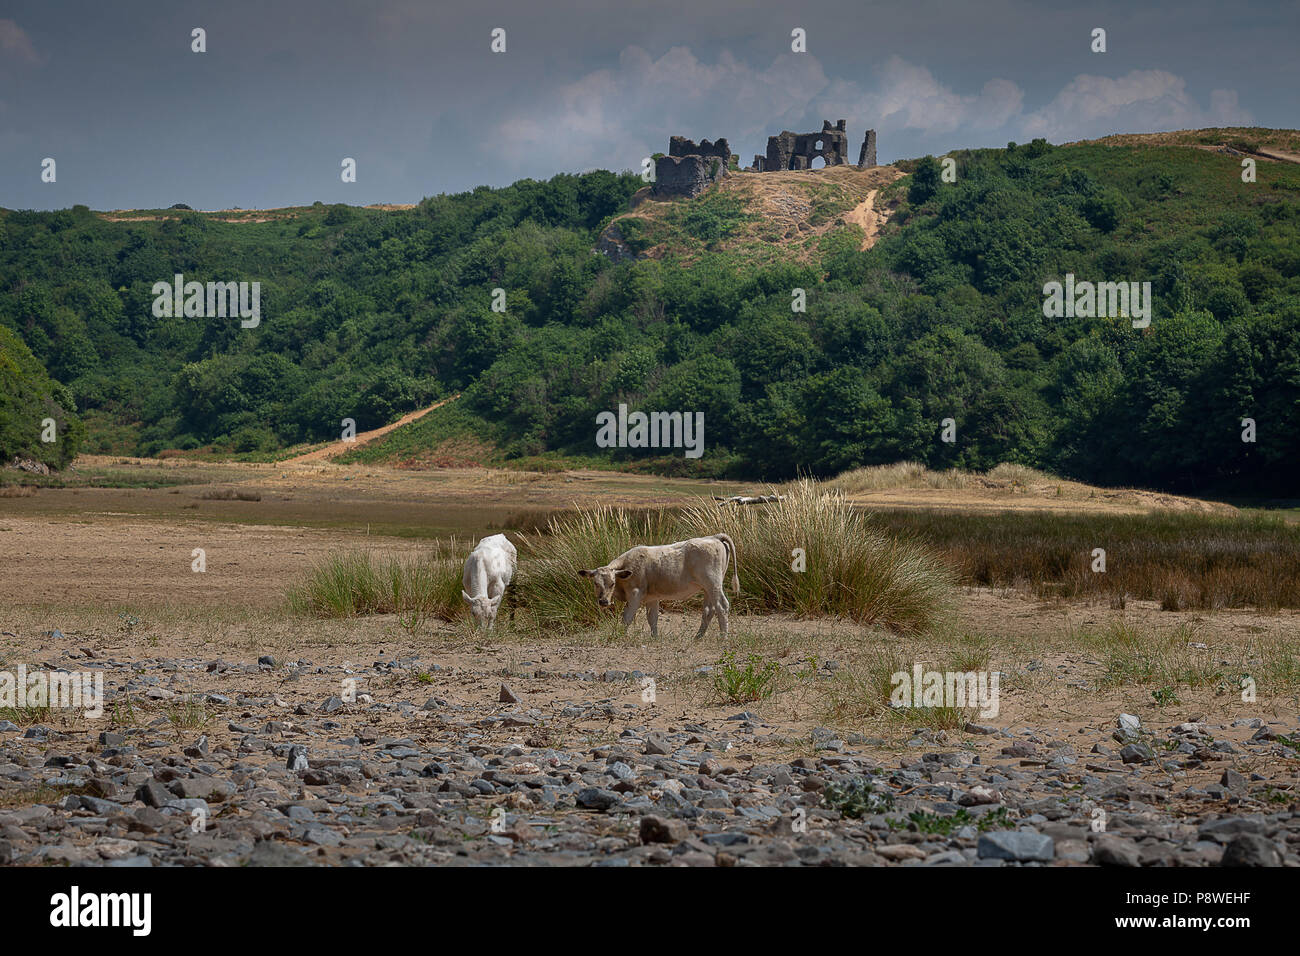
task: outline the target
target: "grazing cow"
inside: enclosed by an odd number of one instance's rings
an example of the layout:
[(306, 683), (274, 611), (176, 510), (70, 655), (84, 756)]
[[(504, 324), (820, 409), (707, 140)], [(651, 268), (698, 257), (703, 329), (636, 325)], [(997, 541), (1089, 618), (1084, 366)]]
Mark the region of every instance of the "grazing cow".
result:
[(517, 563), (517, 552), (515, 547), (504, 535), (496, 534), (482, 539), (468, 557), (464, 565), (462, 597), (470, 606), (472, 616), (482, 625), (489, 629), (493, 626), (506, 589), (512, 579)]
[(738, 559), (734, 543), (727, 534), (720, 533), (711, 536), (694, 538), (666, 545), (633, 547), (603, 567), (578, 572), (593, 580), (598, 605), (609, 608), (616, 599), (627, 602), (622, 616), (625, 627), (629, 627), (639, 608), (644, 604), (652, 635), (656, 638), (660, 600), (684, 600), (702, 590), (705, 595), (702, 622), (695, 638), (703, 637), (713, 616), (717, 615), (722, 638), (727, 636), (729, 603), (723, 590), (728, 563), (732, 563), (732, 589), (738, 594)]

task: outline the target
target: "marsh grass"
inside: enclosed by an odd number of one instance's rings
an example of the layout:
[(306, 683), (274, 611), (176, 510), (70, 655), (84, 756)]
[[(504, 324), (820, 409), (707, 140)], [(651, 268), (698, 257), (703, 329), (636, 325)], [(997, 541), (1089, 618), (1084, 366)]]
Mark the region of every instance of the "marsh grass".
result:
[(580, 570), (600, 567), (636, 544), (673, 542), (680, 520), (678, 511), (669, 509), (624, 509), (603, 504), (549, 517), (541, 532), (524, 536), (518, 571), (513, 587), (520, 603), (540, 626), (567, 629), (594, 626), (611, 618), (597, 606), (590, 581), (578, 575)]
[(411, 557), (381, 556), (364, 550), (333, 553), (314, 566), (302, 581), (289, 588), (288, 601), (292, 613), (321, 617), (348, 617), (370, 614), (415, 614), (417, 622), (424, 617), (433, 616), (450, 622), (463, 615), (461, 592), (461, 564), (454, 559), (439, 557), (436, 552)]
[(989, 670), (993, 647), (987, 636), (963, 634), (943, 646), (932, 648), (934, 655), (916, 649), (906, 655), (901, 647), (878, 647), (835, 675), (820, 702), (823, 719), (830, 723), (846, 725), (874, 719), (885, 728), (908, 730), (919, 726), (937, 730), (961, 730), (968, 722), (978, 719), (979, 707), (923, 706), (893, 707), (890, 702), (895, 688), (894, 675), (901, 673), (910, 676), (915, 663), (922, 662), (927, 670), (962, 673)]
[(1074, 631), (1071, 641), (1097, 654), (1104, 669), (1098, 683), (1103, 687), (1154, 687), (1157, 701), (1180, 689), (1209, 689), (1219, 693), (1240, 693), (1242, 678), (1252, 678), (1262, 693), (1293, 693), (1300, 682), (1300, 656), (1289, 642), (1274, 638), (1229, 645), (1208, 642), (1195, 625), (1183, 623), (1171, 628), (1141, 627), (1126, 621), (1113, 621), (1102, 628)]
[(254, 502), (263, 500), (259, 492), (230, 488), (204, 490), (199, 496), (201, 500), (231, 501), (236, 500)]
[[(1167, 512), (1133, 515), (1100, 515), (1036, 513), (907, 512), (880, 512), (872, 519), (876, 527), (893, 535), (916, 535), (957, 571), (961, 583), (971, 586), (1021, 588), (1043, 598), (1105, 600), (1119, 609), (1132, 599), (1158, 601), (1164, 610), (1212, 610), (1249, 607), (1270, 610), (1300, 606), (1300, 527), (1279, 517), (1256, 514), (1219, 515)], [(1106, 550), (1106, 572), (1092, 571), (1093, 549)]]

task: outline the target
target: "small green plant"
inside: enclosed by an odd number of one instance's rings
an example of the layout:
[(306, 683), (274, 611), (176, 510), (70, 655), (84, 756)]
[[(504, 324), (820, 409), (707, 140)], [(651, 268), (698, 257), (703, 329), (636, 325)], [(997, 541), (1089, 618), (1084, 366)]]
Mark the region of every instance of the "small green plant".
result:
[(1156, 703), (1161, 706), (1165, 706), (1182, 703), (1176, 691), (1172, 687), (1164, 686), (1150, 692)]
[(201, 699), (198, 695), (186, 694), (177, 702), (169, 705), (166, 710), (166, 717), (175, 729), (195, 729), (203, 727), (208, 722), (209, 716), (204, 707)]
[(855, 819), (871, 814), (881, 813), (893, 809), (894, 799), (893, 792), (884, 787), (877, 789), (875, 780), (863, 777), (854, 777), (846, 782), (828, 784), (822, 794), (825, 805), (837, 811), (844, 817)]
[(49, 720), (51, 713), (51, 708), (47, 705), (33, 706), (9, 707), (0, 708), (0, 720), (7, 720), (21, 726), (26, 726), (45, 722)]
[(727, 652), (715, 666), (713, 680), (715, 692), (725, 703), (737, 704), (765, 699), (773, 694), (775, 678), (780, 671), (779, 663), (765, 660), (757, 655), (750, 655), (743, 665), (738, 662), (735, 652)]
[(950, 835), (952, 831), (974, 823), (973, 819), (965, 808), (961, 808), (951, 815), (946, 816), (924, 811), (914, 811), (908, 815), (908, 820), (916, 831), (929, 834)]
[(951, 815), (944, 815), (918, 810), (909, 814), (906, 821), (893, 819), (887, 821), (892, 830), (911, 829), (921, 833), (949, 836), (955, 831), (967, 826), (973, 826), (980, 832), (997, 829), (1009, 829), (1014, 827), (1015, 823), (1010, 817), (1006, 807), (999, 807), (977, 818), (972, 816), (966, 808), (961, 808)]
[(976, 825), (980, 832), (996, 829), (1013, 829), (1017, 823), (1011, 819), (1008, 809), (1004, 807), (999, 807), (980, 817)]

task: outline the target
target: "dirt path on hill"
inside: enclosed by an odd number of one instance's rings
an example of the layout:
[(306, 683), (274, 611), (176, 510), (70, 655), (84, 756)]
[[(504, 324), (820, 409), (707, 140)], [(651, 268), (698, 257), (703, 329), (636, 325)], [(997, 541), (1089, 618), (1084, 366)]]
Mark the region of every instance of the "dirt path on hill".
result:
[(861, 227), (866, 235), (860, 249), (866, 250), (874, 245), (879, 236), (885, 217), (875, 211), (874, 202), (879, 190), (871, 190), (861, 204), (843, 216), (846, 222), (855, 224)]
[(354, 440), (348, 441), (341, 440), (298, 456), (285, 460), (279, 464), (292, 464), (331, 459), (345, 452), (362, 447), (394, 430), (419, 419), (428, 413), (458, 398), (459, 393), (428, 407), (411, 412), (394, 422), (376, 429), (357, 434)]

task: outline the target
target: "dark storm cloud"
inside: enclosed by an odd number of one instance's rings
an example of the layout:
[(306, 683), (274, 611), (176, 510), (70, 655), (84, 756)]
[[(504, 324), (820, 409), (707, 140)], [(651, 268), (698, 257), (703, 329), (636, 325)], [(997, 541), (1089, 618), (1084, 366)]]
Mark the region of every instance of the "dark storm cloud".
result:
[[(596, 167), (635, 168), (673, 134), (727, 138), (746, 162), (780, 128), (813, 129), (824, 119), (847, 118), (854, 144), (868, 125), (880, 131), (880, 160), (1044, 136), (1058, 142), (1116, 132), (1218, 125), (1298, 126), (1295, 3), (1087, 3), (814, 2), (800, 5), (757, 0), (710, 2), (486, 2), (453, 5), (413, 2), (58, 3), (17, 0), (0, 17), (0, 205), (11, 207), (149, 207), (183, 201), (200, 208), (334, 202), (416, 201), (424, 195)], [(345, 156), (358, 160), (358, 183), (342, 184), (338, 165)], [(49, 155), (58, 161), (58, 183), (40, 182), (40, 161)], [(1107, 29), (1108, 52), (1089, 52), (1092, 28)], [(507, 30), (507, 53), (488, 51), (493, 27)], [(190, 52), (190, 30), (207, 30), (208, 53)], [(807, 31), (808, 53), (791, 53), (790, 30)]]

